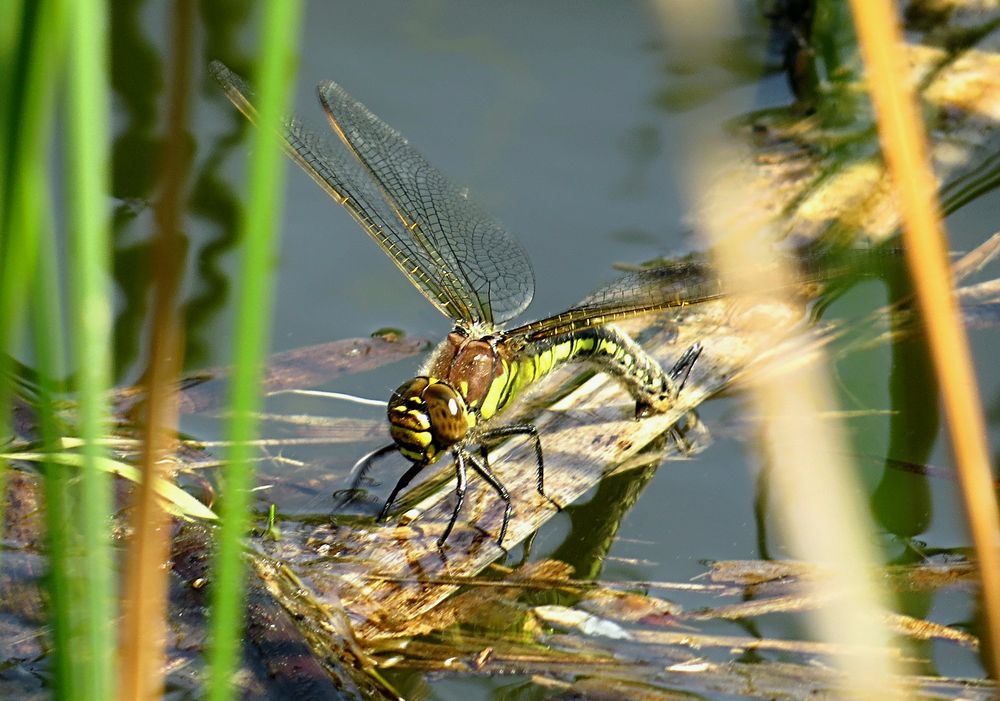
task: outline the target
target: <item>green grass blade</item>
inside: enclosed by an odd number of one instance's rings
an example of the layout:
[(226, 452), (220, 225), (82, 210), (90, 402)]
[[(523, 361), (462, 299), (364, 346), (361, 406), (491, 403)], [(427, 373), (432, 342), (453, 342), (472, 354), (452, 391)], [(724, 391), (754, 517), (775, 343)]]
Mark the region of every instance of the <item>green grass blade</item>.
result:
[[(23, 37), (26, 28), (21, 25), (26, 10), (21, 2), (7, 2), (0, 8), (0, 66), (5, 67), (0, 72), (0, 442), (10, 433), (10, 393), (7, 356), (16, 352), (17, 342), (14, 324), (20, 310), (17, 300), (23, 291), (25, 268), (13, 257), (18, 241), (12, 241), (18, 231), (12, 225), (10, 214), (12, 195), (12, 177), (17, 171), (13, 154), (19, 141), (18, 128), (22, 121), (20, 114), (22, 75), (25, 71)], [(0, 459), (0, 493), (5, 493), (5, 476), (6, 464)], [(0, 524), (4, 522), (3, 515), (5, 500), (0, 499)]]
[[(19, 66), (19, 56), (21, 52), (22, 22), (26, 3), (14, 1), (0, 3), (0, 66), (5, 67), (0, 73), (0, 139), (0, 221), (6, 221), (6, 213), (9, 199), (7, 193), (9, 174), (11, 167), (11, 153), (16, 140), (16, 135), (13, 128), (14, 118), (19, 107), (15, 100), (15, 84), (17, 77), (22, 70)], [(3, 253), (5, 241), (0, 239), (0, 254)]]
[(103, 452), (98, 442), (107, 429), (106, 393), (110, 376), (110, 302), (109, 289), (110, 247), (107, 214), (109, 159), (109, 93), (107, 83), (107, 9), (101, 0), (74, 0), (72, 8), (68, 63), (68, 156), (71, 203), (69, 220), (72, 338), (79, 393), (79, 423), (84, 461), (81, 477), (77, 526), (83, 550), (78, 587), (74, 588), (74, 606), (78, 609), (80, 632), (73, 654), (78, 658), (84, 675), (74, 693), (75, 698), (104, 701), (114, 696), (112, 667), (115, 582), (109, 537), (109, 519), (112, 505), (110, 477), (97, 466)]
[(222, 520), (213, 586), (211, 633), (209, 700), (224, 701), (233, 697), (231, 681), (239, 660), (244, 608), (244, 570), (242, 560), (243, 539), (249, 526), (249, 504), (252, 481), (250, 440), (257, 431), (254, 415), (258, 408), (260, 375), (270, 323), (271, 270), (277, 239), (275, 232), (279, 214), (285, 169), (279, 144), (271, 135), (268, 124), (278, 124), (291, 91), (288, 71), (300, 15), (300, 2), (288, 0), (272, 0), (266, 3), (263, 19), (263, 49), (256, 79), (260, 97), (260, 121), (263, 127), (253, 132), (247, 202), (243, 220), (244, 254), (239, 278), (242, 284), (238, 298), (234, 362), (230, 399), (231, 418), (227, 432), (233, 448), (229, 451), (221, 507)]
[[(42, 451), (44, 455), (44, 486), (48, 567), (47, 587), (49, 596), (48, 617), (52, 633), (52, 659), (54, 698), (68, 700), (84, 675), (78, 668), (79, 659), (72, 653), (75, 648), (76, 613), (71, 596), (73, 581), (72, 567), (75, 535), (72, 520), (69, 516), (72, 503), (68, 495), (68, 472), (52, 462), (50, 455), (58, 450), (62, 433), (56, 414), (56, 399), (65, 389), (58, 384), (65, 371), (64, 349), (55, 248), (49, 223), (40, 220), (43, 231), (33, 289), (31, 310), (35, 355), (39, 379), (39, 398), (38, 413)], [(47, 199), (37, 200), (40, 219), (44, 215)]]
[[(0, 191), (0, 337), (4, 343), (1, 363), (16, 352), (27, 300), (32, 300), (35, 330), (57, 339), (58, 321), (48, 328), (51, 319), (38, 308), (51, 302), (58, 288), (41, 285), (35, 271), (40, 239), (50, 226), (45, 217), (50, 205), (47, 168), (55, 88), (59, 73), (64, 32), (64, 6), (62, 0), (44, 0), (23, 9), (13, 2), (3, 10), (2, 51), (7, 67), (2, 86), (3, 102)], [(69, 698), (73, 684), (73, 646), (69, 632), (75, 629), (68, 594), (68, 546), (63, 538), (65, 526), (65, 506), (47, 479), (45, 485), (47, 514), (58, 518), (49, 518), (46, 531), (49, 550), (48, 609), (53, 648), (52, 683), (57, 697)], [(54, 437), (51, 383), (45, 384), (37, 414), (43, 442)], [(57, 374), (52, 372), (54, 354), (58, 353), (59, 343), (35, 339), (36, 357), (46, 381)], [(4, 378), (0, 384), (0, 436), (6, 435), (10, 394)], [(0, 377), (7, 378), (6, 368), (0, 367)]]
[[(61, 321), (58, 309), (59, 286), (56, 281), (51, 223), (47, 214), (51, 209), (48, 166), (56, 87), (62, 64), (66, 25), (66, 8), (64, 0), (44, 0), (34, 5), (22, 32), (24, 67), (22, 98), (16, 106), (17, 139), (11, 144), (9, 220), (5, 261), (8, 266), (16, 266), (27, 279), (22, 290), (8, 289), (3, 292), (1, 305), (8, 308), (3, 325), (17, 323), (16, 314), (24, 304), (29, 282), (34, 345), (40, 380), (39, 404), (37, 414), (43, 450), (51, 450), (59, 436), (53, 401), (56, 393), (54, 379), (63, 375)], [(52, 640), (52, 682), (56, 698), (70, 698), (78, 674), (74, 673), (73, 608), (69, 600), (70, 576), (68, 565), (71, 556), (63, 471), (46, 469), (44, 482), (47, 549), (49, 572), (46, 582), (48, 591), (48, 614)], [(5, 281), (14, 280), (5, 270), (2, 274)]]

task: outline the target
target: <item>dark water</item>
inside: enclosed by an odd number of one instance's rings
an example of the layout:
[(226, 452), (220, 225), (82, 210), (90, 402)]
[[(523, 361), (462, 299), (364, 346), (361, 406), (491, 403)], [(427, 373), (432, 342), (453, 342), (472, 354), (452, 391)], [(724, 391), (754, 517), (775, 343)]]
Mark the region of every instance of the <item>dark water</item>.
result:
[[(746, 57), (742, 72), (721, 65), (687, 70), (670, 51), (653, 10), (640, 3), (602, 2), (493, 3), (400, 0), (362, 3), (311, 3), (302, 34), (296, 112), (319, 129), (326, 128), (311, 86), (331, 77), (403, 133), (439, 168), (464, 184), (519, 237), (534, 263), (537, 286), (529, 317), (563, 309), (615, 274), (609, 266), (697, 248), (685, 223), (681, 134), (693, 123), (724, 118), (791, 100), (755, 3), (742, 3), (742, 23), (728, 29)], [(759, 466), (744, 439), (754, 430), (744, 422), (740, 399), (724, 399), (705, 405), (700, 416), (716, 435), (713, 447), (693, 461), (664, 463), (627, 515), (600, 573), (604, 579), (684, 581), (705, 571), (704, 560), (787, 556), (761, 490)], [(369, 333), (387, 325), (436, 339), (450, 324), (411, 288), (385, 257), (313, 183), (290, 166), (277, 283), (272, 349), (281, 350)], [(207, 61), (219, 58), (246, 75), (257, 44), (253, 16), (242, 18), (220, 4), (206, 3), (197, 27), (198, 81), (191, 128), (191, 203), (182, 229), (189, 246), (184, 294), (188, 305), (188, 369), (228, 363), (236, 263), (235, 226), (244, 174), (246, 143), (231, 137), (241, 120), (206, 77)], [(146, 241), (153, 225), (148, 203), (154, 196), (156, 141), (162, 113), (166, 15), (160, 3), (114, 3), (116, 115), (116, 275), (121, 295), (116, 344), (119, 383), (136, 380), (145, 317)], [(877, 540), (891, 559), (911, 561), (917, 546), (929, 552), (968, 545), (953, 482), (884, 475), (879, 457), (889, 452), (942, 467), (951, 465), (935, 407), (917, 387), (922, 360), (905, 349), (873, 351), (839, 360), (835, 372), (847, 409), (888, 408), (908, 388), (914, 395), (910, 432), (894, 430), (887, 415), (848, 423), (859, 454), (874, 457), (859, 467), (864, 488), (879, 495), (907, 489), (927, 500), (914, 517), (881, 513)], [(949, 217), (954, 249), (969, 249), (994, 231), (1000, 200), (993, 192)], [(329, 388), (382, 398), (417, 366), (417, 360), (336, 383)], [(994, 427), (1000, 418), (997, 369), (988, 352), (1000, 339), (992, 330), (975, 334), (983, 394)], [(913, 603), (910, 612), (947, 624), (970, 620), (969, 598), (951, 595)], [(548, 524), (535, 541), (535, 558), (556, 550), (570, 558), (587, 547), (565, 542), (571, 516), (565, 513)], [(497, 681), (436, 681), (423, 688), (434, 698), (486, 697)], [(850, 292), (830, 313), (852, 316), (885, 300), (884, 290), (872, 284)], [(934, 660), (940, 672), (974, 676), (982, 674), (974, 654), (951, 647)], [(282, 405), (285, 411), (377, 418), (380, 412), (304, 400)], [(780, 617), (759, 622), (762, 635), (780, 637), (794, 634)], [(326, 456), (344, 470), (361, 450), (353, 445)], [(190, 420), (184, 428), (209, 438), (215, 426)]]

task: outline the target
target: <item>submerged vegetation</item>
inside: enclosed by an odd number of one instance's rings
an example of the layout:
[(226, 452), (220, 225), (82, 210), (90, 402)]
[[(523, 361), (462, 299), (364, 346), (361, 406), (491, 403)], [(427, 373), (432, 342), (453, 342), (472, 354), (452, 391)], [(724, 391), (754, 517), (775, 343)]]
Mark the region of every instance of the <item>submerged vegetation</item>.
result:
[[(447, 697), (439, 682), (481, 680), (483, 695), (535, 698), (677, 698), (679, 694), (817, 699), (849, 691), (874, 698), (993, 698), (1000, 609), (979, 587), (995, 576), (995, 484), (983, 451), (997, 446), (955, 430), (979, 425), (956, 398), (944, 401), (960, 469), (930, 464), (940, 429), (939, 390), (977, 388), (961, 344), (929, 352), (926, 340), (955, 330), (991, 335), (1000, 321), (996, 264), (1000, 236), (987, 229), (949, 261), (956, 309), (934, 311), (920, 287), (931, 272), (906, 273), (904, 263), (935, 262), (909, 236), (923, 222), (940, 244), (937, 218), (995, 197), (1000, 114), (1000, 9), (961, 0), (903, 2), (908, 44), (882, 57), (889, 19), (852, 17), (845, 4), (830, 1), (737, 3), (770, 37), (758, 54), (734, 50), (677, 3), (660, 2), (667, 75), (651, 101), (659, 110), (696, 109), (715, 94), (769, 75), (785, 75), (790, 102), (691, 128), (683, 175), (690, 180), (690, 224), (709, 252), (649, 264), (654, 270), (706, 274), (726, 292), (621, 322), (661, 366), (670, 367), (687, 347), (703, 349), (665, 411), (639, 420), (622, 386), (584, 366), (561, 366), (505, 413), (504, 420), (538, 429), (544, 454), (546, 500), (537, 493), (538, 452), (523, 436), (490, 448), (489, 461), (514, 499), (502, 547), (495, 538), (506, 518), (498, 495), (472, 480), (453, 532), (455, 474), (447, 458), (428, 466), (382, 524), (374, 520), (398, 464), (352, 482), (351, 462), (387, 435), (384, 422), (341, 414), (312, 396), (332, 380), (423, 357), (430, 343), (397, 330), (267, 354), (284, 162), (272, 129), (252, 130), (246, 194), (237, 196), (220, 183), (222, 163), (245, 150), (239, 125), (196, 160), (190, 142), (193, 86), (208, 84), (205, 54), (255, 78), (262, 124), (278, 124), (296, 80), (288, 71), (300, 26), (297, 3), (262, 2), (254, 62), (239, 53), (233, 30), (248, 20), (222, 4), (170, 3), (167, 59), (141, 40), (132, 11), (81, 0), (43, 0), (3, 5), (0, 92), (0, 439), (5, 533), (0, 568), (5, 653), (0, 695), (19, 698), (204, 697)], [(714, 438), (739, 438), (760, 465), (753, 502), (757, 559), (704, 561), (695, 580), (646, 576), (669, 557), (676, 532), (620, 547), (632, 509), (666, 460), (689, 465), (690, 480)], [(894, 134), (908, 123), (887, 124), (899, 95), (867, 96), (863, 55), (872, 71), (905, 63), (929, 136), (927, 158)], [(972, 537), (928, 533), (933, 502), (963, 489)], [(194, 216), (219, 224), (220, 235), (193, 266), (184, 231)], [(226, 314), (233, 318), (232, 352), (211, 356), (204, 318)], [(886, 399), (850, 395), (828, 379), (832, 367), (886, 387)], [(844, 319), (829, 312), (870, 281), (888, 298)], [(134, 118), (111, 146), (110, 84)], [(239, 241), (242, 263), (230, 282), (213, 256)], [(697, 408), (720, 394), (731, 397), (728, 417), (699, 420)], [(150, 234), (138, 245), (122, 234), (148, 204)], [(163, 137), (153, 137), (155, 87), (163, 83)], [(908, 198), (898, 193), (929, 159), (937, 181), (916, 179)], [(310, 307), (337, 336), (332, 303)], [(878, 349), (892, 356), (887, 373), (866, 367)], [(957, 380), (933, 366), (932, 357), (961, 366)], [(397, 209), (410, 234), (427, 224)]]

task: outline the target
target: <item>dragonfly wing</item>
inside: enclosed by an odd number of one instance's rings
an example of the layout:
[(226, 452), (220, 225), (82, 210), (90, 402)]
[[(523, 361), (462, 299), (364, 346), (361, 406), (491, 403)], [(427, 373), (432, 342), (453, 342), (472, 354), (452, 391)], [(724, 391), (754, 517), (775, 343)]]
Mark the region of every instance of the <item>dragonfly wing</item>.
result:
[(717, 276), (702, 262), (692, 261), (627, 273), (589, 296), (577, 305), (562, 313), (509, 330), (506, 334), (508, 338), (521, 338), (527, 341), (541, 340), (587, 328), (620, 321), (640, 315), (714, 300), (723, 296), (722, 285)]
[[(725, 296), (722, 281), (703, 258), (693, 257), (681, 261), (628, 273), (590, 295), (577, 305), (562, 313), (509, 330), (506, 336), (530, 341), (549, 338), (584, 328), (620, 321), (637, 316), (716, 300)], [(785, 283), (778, 282), (771, 291), (783, 290), (804, 284), (852, 279), (858, 276), (877, 274), (899, 258), (898, 251), (874, 251), (835, 252), (833, 258), (808, 252), (789, 256), (782, 266), (775, 266), (770, 270), (775, 273), (786, 266), (798, 271), (793, 280)]]
[(500, 323), (514, 317), (527, 307), (533, 295), (534, 279), (527, 255), (503, 225), (468, 198), (468, 194), (425, 160), (403, 136), (386, 124), (333, 81), (322, 83), (318, 89), (319, 96), (333, 128), (357, 158), (369, 171), (415, 244), (433, 261), (434, 273), (440, 276), (440, 284), (466, 299), (470, 308), (463, 317), (490, 323)]
[[(322, 137), (309, 129), (296, 119), (290, 117), (281, 124), (279, 135), (286, 153), (339, 204), (343, 206), (367, 233), (393, 261), (404, 275), (444, 314), (450, 318), (470, 323), (482, 320), (481, 316), (469, 301), (469, 295), (462, 288), (446, 284), (449, 276), (440, 274), (440, 261), (414, 239), (367, 171), (340, 141)], [(230, 101), (251, 121), (257, 122), (257, 113), (253, 103), (253, 93), (241, 78), (218, 61), (209, 66), (213, 77), (222, 87)]]

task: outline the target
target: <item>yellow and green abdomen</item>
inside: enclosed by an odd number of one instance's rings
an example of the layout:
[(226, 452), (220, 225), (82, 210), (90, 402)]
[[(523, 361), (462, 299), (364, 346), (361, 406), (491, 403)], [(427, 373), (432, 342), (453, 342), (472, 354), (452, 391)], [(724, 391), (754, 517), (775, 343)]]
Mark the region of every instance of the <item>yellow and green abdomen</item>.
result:
[(673, 384), (657, 363), (630, 338), (612, 326), (600, 326), (529, 344), (511, 359), (500, 358), (501, 368), (479, 402), (470, 401), (470, 407), (477, 409), (482, 419), (488, 419), (506, 409), (522, 392), (562, 363), (574, 361), (591, 361), (621, 382), (641, 406), (663, 411), (673, 392)]

